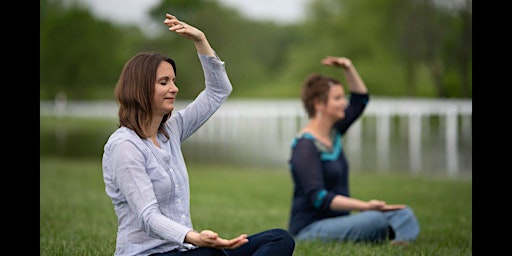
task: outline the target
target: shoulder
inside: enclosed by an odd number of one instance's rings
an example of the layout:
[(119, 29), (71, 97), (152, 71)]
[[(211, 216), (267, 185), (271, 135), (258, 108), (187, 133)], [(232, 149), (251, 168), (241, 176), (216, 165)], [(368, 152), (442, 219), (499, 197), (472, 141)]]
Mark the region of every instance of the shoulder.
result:
[(104, 151), (111, 151), (118, 147), (118, 146), (130, 148), (143, 148), (141, 147), (144, 143), (143, 140), (132, 130), (128, 128), (124, 127), (120, 127), (110, 135), (104, 147)]
[(351, 92), (350, 97), (351, 104), (352, 103), (359, 103), (364, 105), (368, 104), (369, 100), (370, 100), (369, 93), (359, 93)]
[(311, 133), (307, 132), (299, 132), (293, 139), (291, 145), (292, 149), (293, 148), (298, 145), (300, 141), (301, 143), (302, 144), (307, 144), (314, 145), (316, 141), (316, 139)]

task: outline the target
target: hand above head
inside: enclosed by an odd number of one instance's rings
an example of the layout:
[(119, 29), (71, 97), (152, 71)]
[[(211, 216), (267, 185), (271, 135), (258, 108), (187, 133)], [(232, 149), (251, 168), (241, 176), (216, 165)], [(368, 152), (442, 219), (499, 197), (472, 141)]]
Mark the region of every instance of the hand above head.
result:
[(321, 64), (329, 66), (341, 67), (346, 79), (349, 89), (350, 93), (359, 93), (364, 94), (368, 92), (368, 91), (364, 82), (358, 73), (355, 67), (352, 62), (349, 58), (343, 57), (327, 56), (321, 60)]
[(179, 35), (191, 40), (196, 41), (200, 41), (205, 39), (206, 38), (204, 33), (200, 30), (191, 25), (179, 20), (175, 16), (170, 14), (166, 14), (166, 19), (164, 20), (164, 24), (168, 26), (170, 31), (174, 31), (175, 32)]
[(170, 14), (166, 14), (166, 17), (163, 23), (169, 27), (169, 31), (172, 31), (185, 38), (192, 40), (199, 54), (213, 56), (215, 56), (215, 52), (211, 47), (207, 39), (205, 34), (200, 30), (195, 27), (184, 22), (179, 20), (176, 16)]
[(321, 60), (321, 64), (330, 66), (334, 66), (341, 67), (345, 69), (346, 69), (352, 66), (352, 64), (351, 60), (345, 57), (340, 57), (328, 56)]
[(185, 241), (193, 244), (200, 247), (207, 247), (227, 249), (233, 249), (238, 247), (248, 242), (247, 235), (243, 234), (235, 238), (231, 239), (226, 239), (219, 237), (217, 233), (210, 230), (204, 230), (199, 233), (194, 231), (191, 231), (187, 233)]

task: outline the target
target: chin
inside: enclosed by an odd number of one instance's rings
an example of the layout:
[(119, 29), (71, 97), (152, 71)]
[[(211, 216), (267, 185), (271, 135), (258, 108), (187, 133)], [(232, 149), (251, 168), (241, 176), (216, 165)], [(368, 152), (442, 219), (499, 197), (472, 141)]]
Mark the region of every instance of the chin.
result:
[(171, 114), (173, 112), (173, 108), (170, 108), (172, 109), (168, 109), (167, 111), (164, 111), (164, 116), (167, 115)]

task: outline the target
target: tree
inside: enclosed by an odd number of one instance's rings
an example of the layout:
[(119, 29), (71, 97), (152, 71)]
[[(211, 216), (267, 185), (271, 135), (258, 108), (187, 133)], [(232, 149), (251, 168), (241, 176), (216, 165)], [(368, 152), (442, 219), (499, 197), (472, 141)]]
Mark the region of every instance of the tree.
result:
[[(143, 37), (139, 29), (134, 27), (117, 27), (108, 22), (98, 20), (82, 7), (75, 5), (64, 7), (58, 2), (46, 1), (41, 9), (40, 34), (40, 87), (45, 89), (41, 91), (41, 98), (52, 98), (59, 92), (65, 92), (69, 99), (86, 98), (100, 94), (112, 98), (114, 86), (121, 68), (129, 53), (128, 49)], [(129, 33), (122, 31), (129, 29)]]
[(471, 53), (472, 49), (471, 22), (471, 0), (466, 0), (463, 6), (458, 6), (453, 2), (446, 2), (454, 5), (440, 5), (432, 0), (411, 1), (401, 0), (397, 6), (398, 12), (397, 27), (403, 24), (403, 29), (399, 35), (402, 49), (400, 55), (406, 63), (407, 71), (408, 96), (417, 94), (416, 90), (417, 80), (419, 76), (417, 70), (424, 66), (428, 69), (436, 97), (471, 97)]

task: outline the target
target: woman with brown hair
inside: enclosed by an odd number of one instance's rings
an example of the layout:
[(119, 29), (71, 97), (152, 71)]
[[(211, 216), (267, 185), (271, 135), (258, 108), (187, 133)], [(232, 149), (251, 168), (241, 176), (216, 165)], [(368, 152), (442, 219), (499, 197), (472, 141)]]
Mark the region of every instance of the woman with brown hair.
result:
[(250, 236), (243, 234), (231, 239), (224, 239), (212, 230), (194, 231), (190, 214), (190, 193), (188, 172), (181, 149), (181, 143), (197, 131), (216, 111), (232, 92), (232, 86), (227, 75), (224, 64), (211, 47), (203, 32), (167, 13), (163, 22), (171, 31), (193, 42), (203, 69), (205, 80), (205, 88), (188, 106), (174, 113), (175, 101), (179, 90), (177, 86), (177, 66), (173, 59), (158, 53), (140, 53), (131, 58), (124, 66), (115, 89), (115, 96), (119, 106), (119, 128), (112, 133), (105, 145), (102, 161), (103, 175), (107, 195), (111, 198), (118, 221), (118, 225), (115, 255), (167, 255), (292, 255), (295, 244), (290, 234), (284, 229), (270, 229)]
[[(351, 197), (349, 186), (349, 166), (342, 144), (342, 138), (349, 128), (362, 114), (369, 101), (368, 89), (349, 58), (328, 56), (321, 60), (321, 64), (340, 68), (345, 76), (350, 94), (347, 98), (342, 84), (335, 78), (312, 74), (306, 79), (302, 92), (302, 102), (309, 120), (293, 140), (289, 164), (294, 185), (292, 204), (289, 222), (289, 231), (297, 241), (305, 240), (371, 242), (389, 241), (402, 244), (414, 241), (419, 234), (420, 228), (412, 209), (402, 204), (389, 204), (381, 200), (363, 200)], [(356, 214), (350, 214), (354, 211), (360, 211)]]

